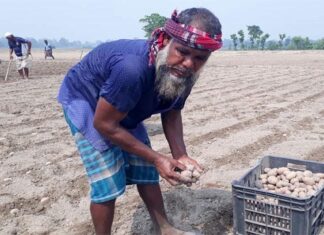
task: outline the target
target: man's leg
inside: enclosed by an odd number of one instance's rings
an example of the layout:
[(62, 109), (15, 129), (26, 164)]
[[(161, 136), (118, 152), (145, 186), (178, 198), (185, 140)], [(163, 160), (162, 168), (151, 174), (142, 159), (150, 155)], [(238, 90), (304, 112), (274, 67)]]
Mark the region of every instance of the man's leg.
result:
[(21, 70), (18, 70), (19, 74), (22, 79), (24, 79), (24, 74), (23, 69), (19, 69)]
[(22, 69), (24, 70), (25, 75), (28, 80), (29, 77), (29, 69), (27, 68)]
[(113, 200), (103, 203), (95, 203), (91, 202), (90, 207), (91, 214), (96, 234), (99, 235), (110, 235), (111, 233), (111, 228), (114, 216), (115, 200)]
[(168, 221), (165, 211), (164, 206), (163, 199), (161, 191), (159, 184), (138, 184), (137, 187), (138, 191), (146, 206), (148, 210), (152, 220), (154, 224), (155, 229), (157, 230), (156, 234), (167, 235), (182, 235), (189, 234), (187, 235), (194, 234), (194, 233), (182, 231), (177, 229), (171, 225)]

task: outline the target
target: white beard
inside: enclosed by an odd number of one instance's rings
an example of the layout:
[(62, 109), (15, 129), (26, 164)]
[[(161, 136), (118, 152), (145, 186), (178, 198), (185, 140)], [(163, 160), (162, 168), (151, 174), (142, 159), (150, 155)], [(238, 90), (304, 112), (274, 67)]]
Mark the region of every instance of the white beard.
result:
[(170, 68), (166, 63), (171, 41), (166, 47), (160, 50), (157, 54), (155, 68), (156, 66), (156, 71), (155, 88), (159, 95), (160, 96), (168, 100), (171, 100), (186, 93), (185, 91), (189, 92), (197, 80), (200, 74), (201, 69), (195, 73), (188, 77), (178, 77), (172, 74)]

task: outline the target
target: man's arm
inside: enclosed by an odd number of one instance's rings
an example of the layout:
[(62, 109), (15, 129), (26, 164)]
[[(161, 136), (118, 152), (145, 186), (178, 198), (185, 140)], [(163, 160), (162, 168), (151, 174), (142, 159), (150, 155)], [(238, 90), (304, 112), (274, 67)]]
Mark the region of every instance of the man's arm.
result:
[(27, 50), (27, 55), (31, 54), (32, 43), (29, 41), (27, 41), (28, 51)]
[(119, 146), (124, 150), (131, 153), (142, 157), (149, 162), (155, 165), (161, 176), (167, 180), (170, 184), (174, 185), (178, 184), (178, 181), (183, 180), (181, 176), (173, 170), (177, 167), (183, 170), (186, 167), (174, 159), (165, 156), (154, 151), (150, 148), (138, 140), (125, 129), (120, 125), (120, 121), (126, 117), (127, 113), (123, 113), (119, 111), (113, 106), (109, 103), (103, 98), (100, 98), (97, 105), (94, 120), (94, 127), (104, 136), (110, 140), (110, 141)]
[(13, 52), (13, 49), (11, 48), (9, 48), (9, 57), (11, 61), (13, 58), (13, 54), (12, 56)]
[(194, 165), (198, 170), (202, 171), (203, 169), (197, 162), (188, 156), (185, 145), (183, 137), (183, 126), (182, 121), (181, 110), (171, 110), (167, 112), (166, 112), (161, 115), (163, 128), (164, 132), (169, 144), (171, 151), (172, 155), (175, 159), (179, 160), (183, 163), (186, 163)]
[(185, 144), (183, 138), (183, 126), (182, 121), (181, 110), (171, 110), (161, 115), (163, 128), (164, 132), (169, 144), (171, 150), (172, 156), (176, 159), (177, 159), (184, 155), (187, 155)]

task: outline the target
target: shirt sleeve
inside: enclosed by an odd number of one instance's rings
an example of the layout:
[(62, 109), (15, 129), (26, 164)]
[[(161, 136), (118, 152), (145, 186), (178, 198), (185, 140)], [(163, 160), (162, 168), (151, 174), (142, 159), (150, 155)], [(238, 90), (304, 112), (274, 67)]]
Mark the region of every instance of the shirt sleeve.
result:
[(21, 43), (28, 43), (29, 41), (25, 39), (21, 38), (16, 38), (17, 41)]
[(100, 91), (100, 96), (104, 98), (108, 102), (115, 107), (118, 111), (123, 112), (128, 112), (133, 109), (139, 100), (142, 93), (143, 85), (142, 81), (143, 79), (143, 74), (140, 70), (140, 66), (138, 65), (137, 60), (129, 58), (124, 58), (112, 66), (109, 76), (106, 80)]

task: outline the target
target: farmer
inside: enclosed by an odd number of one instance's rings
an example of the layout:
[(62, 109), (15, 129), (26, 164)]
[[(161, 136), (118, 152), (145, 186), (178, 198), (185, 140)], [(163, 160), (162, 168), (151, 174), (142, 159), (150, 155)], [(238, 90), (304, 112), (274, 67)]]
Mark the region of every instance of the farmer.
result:
[[(12, 33), (8, 32), (4, 34), (6, 35), (5, 36), (8, 41), (9, 49), (9, 56), (11, 61), (13, 58), (13, 51), (15, 52), (16, 58), (16, 66), (18, 71), (20, 75), (24, 80), (25, 76), (28, 80), (29, 76), (29, 72), (30, 62), (28, 58), (31, 53), (31, 51), (32, 43), (29, 41), (25, 39), (19, 37), (15, 37)], [(23, 55), (23, 50), (22, 46), (23, 44), (27, 44), (27, 53)]]
[(52, 51), (53, 47), (49, 44), (47, 40), (44, 40), (45, 46), (44, 51), (45, 57), (45, 61), (47, 57), (51, 57), (54, 61), (54, 55), (53, 57)]
[[(183, 130), (181, 112), (186, 100), (204, 65), (213, 51), (222, 47), (220, 22), (209, 10), (202, 8), (192, 8), (183, 11), (178, 15), (174, 12), (171, 19), (166, 20), (165, 26), (154, 31), (150, 40), (120, 40), (102, 44), (95, 48), (67, 73), (59, 91), (58, 100), (63, 106), (65, 117), (73, 135), (87, 173), (91, 189), (91, 202), (90, 209), (96, 233), (101, 234), (110, 234), (113, 219), (116, 198), (124, 193), (126, 185), (136, 184), (139, 194), (146, 205), (158, 234), (186, 234), (172, 226), (168, 221), (164, 208), (162, 196), (159, 184), (159, 174), (172, 185), (189, 182), (174, 171), (177, 168), (185, 171), (187, 163), (194, 165), (197, 170), (201, 171), (202, 167), (193, 159), (188, 156), (183, 138)], [(172, 158), (152, 150), (146, 130), (142, 122), (154, 114), (160, 113), (164, 132), (171, 150)]]

